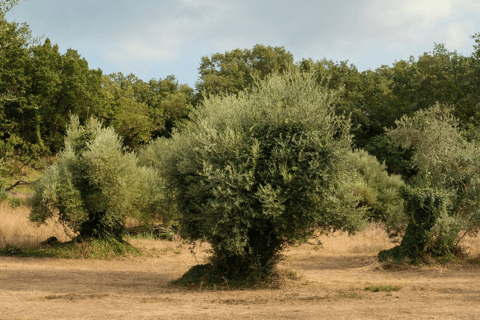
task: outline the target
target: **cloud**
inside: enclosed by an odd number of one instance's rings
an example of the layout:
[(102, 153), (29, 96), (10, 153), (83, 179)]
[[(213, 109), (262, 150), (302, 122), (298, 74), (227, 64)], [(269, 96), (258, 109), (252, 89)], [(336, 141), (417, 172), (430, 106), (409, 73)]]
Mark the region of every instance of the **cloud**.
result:
[(450, 23), (444, 27), (443, 26), (442, 32), (442, 36), (446, 45), (449, 50), (455, 50), (460, 48), (464, 48), (467, 44), (471, 42), (470, 36), (475, 33), (475, 24), (471, 21), (462, 21), (458, 22), (454, 22)]
[(425, 37), (435, 28), (438, 22), (451, 16), (453, 12), (453, 4), (454, 0), (422, 0), (424, 1), (412, 0), (399, 1), (391, 0), (371, 0), (364, 7), (360, 15), (363, 22), (359, 24), (359, 32), (367, 36), (379, 38), (386, 41), (407, 43), (424, 41)]

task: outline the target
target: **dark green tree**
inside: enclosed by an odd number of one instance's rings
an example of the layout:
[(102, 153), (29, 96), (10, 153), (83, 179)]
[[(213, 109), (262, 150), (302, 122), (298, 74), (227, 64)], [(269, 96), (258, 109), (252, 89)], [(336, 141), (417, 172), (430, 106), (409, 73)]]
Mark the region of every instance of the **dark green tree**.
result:
[(217, 53), (209, 57), (206, 56), (202, 57), (199, 69), (199, 80), (196, 84), (197, 95), (195, 101), (195, 105), (205, 97), (215, 95), (222, 95), (237, 94), (241, 91), (250, 87), (254, 82), (256, 78), (262, 79), (271, 74), (277, 72), (282, 72), (293, 65), (293, 55), (282, 47), (274, 47), (257, 44), (251, 49), (237, 49), (223, 53)]
[(30, 154), (41, 151), (41, 148), (23, 138), (18, 129), (19, 121), (10, 117), (10, 106), (19, 102), (22, 98), (24, 94), (24, 89), (30, 80), (30, 76), (25, 73), (30, 59), (28, 49), (31, 44), (35, 43), (35, 39), (32, 39), (30, 30), (26, 24), (20, 24), (13, 22), (8, 22), (5, 18), (5, 13), (20, 1), (1, 1), (0, 4), (0, 157), (8, 166), (15, 159), (27, 163), (31, 160)]
[(151, 139), (161, 136), (169, 136), (176, 122), (180, 122), (187, 118), (192, 98), (193, 90), (186, 85), (180, 85), (173, 75), (159, 80), (152, 79), (147, 83), (132, 74), (126, 76), (121, 73), (116, 73), (109, 76), (104, 76), (102, 84), (101, 96), (103, 105), (98, 110), (97, 116), (115, 129), (123, 138), (126, 145), (133, 149), (137, 149)]

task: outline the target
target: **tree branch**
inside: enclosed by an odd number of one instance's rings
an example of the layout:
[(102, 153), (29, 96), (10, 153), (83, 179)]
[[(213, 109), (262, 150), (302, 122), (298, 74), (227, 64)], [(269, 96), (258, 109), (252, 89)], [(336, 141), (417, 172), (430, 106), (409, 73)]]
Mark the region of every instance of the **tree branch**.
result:
[(38, 180), (33, 181), (29, 182), (22, 180), (20, 180), (18, 181), (9, 187), (6, 188), (5, 191), (9, 191), (20, 185), (31, 185), (35, 184)]

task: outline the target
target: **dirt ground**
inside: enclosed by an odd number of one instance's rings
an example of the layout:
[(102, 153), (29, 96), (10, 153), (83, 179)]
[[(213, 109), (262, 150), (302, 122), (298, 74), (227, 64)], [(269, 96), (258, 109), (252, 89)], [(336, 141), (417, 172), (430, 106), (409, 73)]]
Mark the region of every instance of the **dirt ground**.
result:
[[(374, 253), (327, 254), (317, 246), (307, 244), (287, 250), (281, 269), (294, 269), (300, 277), (299, 281), (286, 279), (281, 289), (217, 290), (189, 290), (172, 286), (169, 282), (178, 278), (193, 265), (204, 262), (208, 247), (197, 247), (195, 257), (185, 248), (176, 249), (178, 244), (166, 241), (132, 240), (132, 244), (143, 248), (150, 255), (108, 261), (98, 260), (70, 260), (43, 258), (0, 257), (0, 319), (230, 319), (476, 319), (480, 319), (480, 269), (473, 267), (419, 267), (402, 271), (382, 270), (376, 261)], [(393, 292), (375, 292), (364, 290), (369, 285), (400, 285), (401, 290)]]

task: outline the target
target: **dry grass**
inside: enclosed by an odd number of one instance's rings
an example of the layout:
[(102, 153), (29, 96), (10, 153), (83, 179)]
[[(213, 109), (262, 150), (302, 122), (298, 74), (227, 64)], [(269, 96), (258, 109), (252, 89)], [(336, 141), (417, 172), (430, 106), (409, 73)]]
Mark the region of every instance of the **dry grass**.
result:
[[(395, 245), (380, 226), (376, 225), (370, 225), (369, 227), (353, 236), (343, 232), (337, 232), (329, 234), (322, 234), (308, 241), (308, 243), (294, 248), (290, 248), (286, 250), (288, 256), (295, 256), (301, 259), (309, 257), (325, 257), (337, 255), (344, 255), (373, 256), (382, 250), (391, 248)], [(63, 242), (71, 240), (65, 233), (63, 227), (52, 219), (45, 224), (39, 226), (29, 221), (30, 209), (24, 206), (13, 209), (6, 203), (0, 203), (0, 249), (7, 244), (23, 248), (29, 248), (37, 246), (40, 242), (44, 241), (50, 237), (56, 237), (59, 241)], [(466, 236), (460, 243), (464, 251), (470, 258), (480, 256), (480, 237), (476, 237)], [(132, 219), (127, 219), (125, 226), (135, 226), (138, 222)]]
[(38, 226), (29, 220), (30, 209), (24, 206), (13, 209), (6, 203), (0, 203), (0, 249), (7, 245), (17, 246), (23, 248), (29, 248), (37, 246), (40, 242), (44, 241), (50, 237), (55, 237), (60, 241), (65, 242), (71, 239), (66, 235), (62, 226), (51, 219), (45, 224)]
[[(308, 242), (314, 244), (317, 242), (317, 246), (321, 247), (321, 252), (326, 255), (331, 254), (354, 254), (377, 253), (384, 249), (388, 249), (394, 246), (391, 239), (389, 239), (385, 231), (378, 225), (373, 224), (355, 235), (350, 235), (345, 232), (337, 232), (326, 235), (326, 234), (318, 236), (313, 240)], [(321, 241), (321, 245), (319, 245), (317, 241)]]
[(477, 237), (471, 236), (467, 236), (461, 240), (460, 245), (461, 246), (463, 251), (470, 257), (479, 257), (480, 255), (480, 236), (475, 236)]

